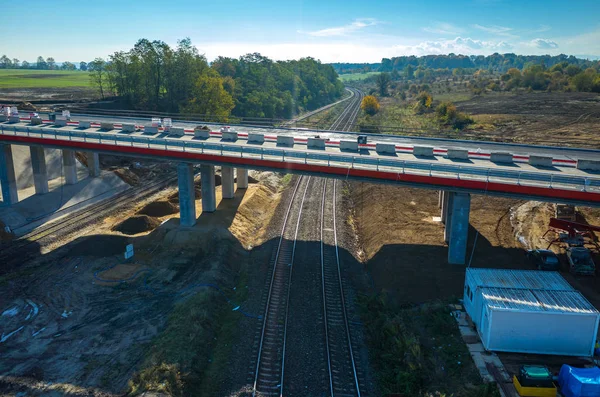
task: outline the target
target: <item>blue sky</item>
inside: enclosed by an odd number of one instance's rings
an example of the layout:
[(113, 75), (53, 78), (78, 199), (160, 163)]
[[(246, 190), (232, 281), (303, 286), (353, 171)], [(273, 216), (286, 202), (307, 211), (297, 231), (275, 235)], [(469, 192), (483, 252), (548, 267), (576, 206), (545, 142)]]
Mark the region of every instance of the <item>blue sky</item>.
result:
[(52, 56), (58, 61), (86, 61), (98, 56), (105, 57), (114, 51), (130, 49), (139, 38), (160, 39), (174, 46), (179, 38), (188, 37), (210, 61), (219, 55), (236, 57), (249, 52), (259, 52), (274, 59), (290, 59), (309, 55), (326, 62), (379, 62), (382, 57), (456, 53), (471, 55), (512, 52), (523, 54), (559, 54), (600, 56), (600, 1), (596, 0), (468, 0), (390, 1), (386, 0), (358, 1), (322, 1), (304, 0), (257, 1), (221, 0), (214, 1), (95, 0), (62, 1), (28, 0), (26, 8), (14, 1), (3, 3), (1, 54), (22, 60), (35, 61), (38, 55)]

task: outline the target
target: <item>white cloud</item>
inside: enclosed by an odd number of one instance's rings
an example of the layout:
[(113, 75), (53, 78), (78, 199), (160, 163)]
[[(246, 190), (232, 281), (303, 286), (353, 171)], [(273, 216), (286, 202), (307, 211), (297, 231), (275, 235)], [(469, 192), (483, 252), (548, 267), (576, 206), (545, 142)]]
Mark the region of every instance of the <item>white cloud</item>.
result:
[(488, 26), (478, 25), (480, 24), (475, 24), (471, 26), (487, 33), (500, 36), (513, 37), (517, 37), (512, 33), (510, 33), (514, 30), (512, 28), (495, 25)]
[(451, 24), (443, 22), (437, 22), (421, 30), (425, 31), (425, 32), (438, 34), (445, 35), (457, 35), (464, 30)]
[(559, 46), (556, 42), (549, 39), (545, 39), (538, 38), (531, 40), (530, 45), (536, 48), (541, 49), (557, 49)]
[(299, 31), (299, 33), (304, 33), (316, 37), (325, 37), (346, 36), (357, 31), (367, 27), (376, 25), (381, 23), (375, 19), (371, 18), (363, 18), (361, 19), (356, 19), (351, 23), (343, 26), (327, 28), (319, 30), (306, 32)]
[(428, 41), (420, 43), (414, 46), (398, 46), (397, 49), (416, 55), (432, 55), (453, 53), (467, 55), (485, 55), (497, 52), (506, 52), (511, 50), (512, 46), (508, 43), (504, 41), (495, 42), (491, 41), (485, 41), (468, 38), (457, 37), (452, 40)]

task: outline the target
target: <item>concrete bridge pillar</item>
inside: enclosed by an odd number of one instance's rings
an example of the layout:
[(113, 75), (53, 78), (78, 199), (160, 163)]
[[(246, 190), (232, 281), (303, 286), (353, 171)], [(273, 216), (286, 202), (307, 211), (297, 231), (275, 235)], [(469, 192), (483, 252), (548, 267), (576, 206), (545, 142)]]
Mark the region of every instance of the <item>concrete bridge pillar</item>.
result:
[(200, 168), (201, 172), (201, 185), (202, 207), (202, 212), (214, 212), (216, 209), (216, 203), (215, 180), (215, 169), (213, 165), (207, 165), (203, 164)]
[(98, 177), (100, 174), (99, 156), (98, 153), (93, 152), (89, 152), (88, 154), (87, 152), (87, 158), (89, 174), (90, 177)]
[(234, 168), (229, 166), (222, 166), (222, 170), (221, 174), (222, 178), (222, 195), (223, 199), (229, 199), (234, 198)]
[(448, 197), (446, 201), (447, 205), (444, 238), (448, 245), (448, 262), (451, 264), (465, 264), (466, 260), (466, 253), (468, 237), (470, 206), (470, 194), (466, 193), (445, 192)]
[(75, 152), (72, 150), (62, 149), (63, 165), (63, 171), (65, 178), (65, 184), (70, 185), (76, 184), (78, 180), (77, 175), (77, 169), (76, 165)]
[[(441, 210), (441, 221), (445, 226), (447, 223), (448, 217), (448, 213), (449, 205), (451, 205), (451, 192), (447, 191), (440, 191), (439, 205)], [(447, 243), (448, 241), (446, 235), (446, 229), (445, 231), (444, 238)]]
[(195, 225), (196, 221), (195, 198), (193, 165), (186, 163), (179, 163), (177, 167), (179, 200), (180, 210), (180, 225), (184, 227), (190, 227)]
[(237, 175), (237, 188), (240, 189), (247, 189), (248, 187), (248, 169), (242, 168), (238, 168), (236, 169)]
[(17, 187), (12, 154), (12, 147), (8, 144), (0, 144), (0, 183), (2, 191), (2, 199), (4, 205), (11, 205), (18, 202), (18, 191)]
[(49, 192), (48, 180), (48, 176), (44, 148), (41, 146), (30, 146), (30, 151), (31, 163), (33, 174), (34, 183), (35, 189), (36, 194), (40, 195), (45, 194)]

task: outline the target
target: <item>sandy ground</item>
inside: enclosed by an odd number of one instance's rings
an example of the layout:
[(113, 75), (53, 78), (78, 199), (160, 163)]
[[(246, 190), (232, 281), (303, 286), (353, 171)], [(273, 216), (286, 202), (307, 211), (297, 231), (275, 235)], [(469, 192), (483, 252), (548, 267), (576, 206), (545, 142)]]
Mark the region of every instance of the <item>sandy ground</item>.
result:
[[(117, 222), (140, 211), (147, 202), (116, 217), (106, 219), (103, 225), (84, 231), (74, 241), (66, 240), (63, 246), (16, 270), (0, 277), (3, 293), (0, 302), (0, 332), (2, 336), (0, 343), (0, 392), (11, 395), (18, 392), (36, 395), (110, 395), (121, 392), (144, 358), (148, 344), (161, 331), (170, 312), (187, 285), (200, 282), (220, 284), (225, 290), (234, 285), (241, 258), (247, 256), (247, 247), (261, 245), (267, 237), (265, 231), (279, 199), (279, 192), (268, 187), (275, 182), (270, 175), (250, 174), (265, 181), (251, 184), (247, 190), (238, 190), (233, 200), (221, 200), (219, 191), (217, 212), (210, 214), (199, 213), (197, 227), (186, 229), (178, 228), (178, 214), (156, 218), (163, 224), (152, 231), (128, 236), (110, 231)], [(127, 263), (122, 257), (126, 244), (133, 244), (136, 252), (134, 260)], [(167, 200), (173, 192), (168, 190), (153, 199)], [(197, 206), (201, 209), (201, 200), (197, 200)]]

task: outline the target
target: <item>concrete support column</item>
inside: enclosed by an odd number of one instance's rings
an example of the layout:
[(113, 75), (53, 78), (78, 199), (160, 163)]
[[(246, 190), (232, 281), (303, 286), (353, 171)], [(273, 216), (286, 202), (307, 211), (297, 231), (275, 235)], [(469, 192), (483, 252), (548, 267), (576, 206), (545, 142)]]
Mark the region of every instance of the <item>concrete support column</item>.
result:
[(450, 192), (441, 190), (443, 191), (440, 191), (439, 202), (440, 211), (440, 216), (442, 224), (446, 224), (446, 222), (448, 211), (448, 201), (450, 196), (449, 195)]
[(215, 169), (213, 165), (206, 165), (202, 164), (200, 168), (201, 172), (201, 185), (202, 207), (203, 212), (214, 212), (216, 209), (216, 203), (215, 180)]
[(90, 152), (88, 153), (87, 154), (87, 158), (89, 174), (90, 177), (98, 177), (100, 174), (99, 156), (98, 153)]
[(221, 174), (222, 178), (222, 195), (223, 199), (229, 199), (234, 198), (234, 168), (229, 166), (222, 166), (222, 170)]
[(445, 225), (444, 230), (444, 241), (449, 244), (450, 238), (452, 213), (452, 208), (454, 196), (454, 192), (444, 191), (444, 198), (442, 202), (443, 205), (442, 210), (442, 221)]
[(40, 195), (45, 194), (49, 192), (48, 182), (48, 178), (46, 162), (44, 148), (40, 146), (30, 146), (30, 154), (35, 190), (36, 194)]
[(189, 227), (196, 225), (195, 195), (193, 165), (186, 163), (179, 163), (177, 167), (178, 181), (178, 187), (180, 211), (180, 226)]
[(247, 189), (248, 187), (248, 169), (242, 168), (238, 168), (236, 169), (237, 175), (237, 188), (240, 189)]
[(12, 154), (12, 147), (8, 144), (0, 144), (0, 183), (2, 191), (2, 199), (4, 205), (11, 205), (18, 202), (18, 191), (17, 187)]
[(77, 169), (76, 165), (75, 152), (72, 150), (62, 149), (63, 165), (63, 171), (65, 178), (65, 184), (70, 185), (76, 184), (78, 180), (77, 175)]
[(451, 205), (449, 205), (447, 224), (446, 229), (449, 225), (449, 239), (448, 262), (451, 264), (465, 264), (468, 235), (470, 207), (470, 194), (466, 193), (450, 193), (450, 200)]

